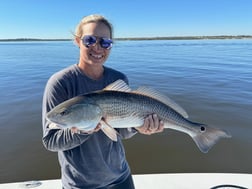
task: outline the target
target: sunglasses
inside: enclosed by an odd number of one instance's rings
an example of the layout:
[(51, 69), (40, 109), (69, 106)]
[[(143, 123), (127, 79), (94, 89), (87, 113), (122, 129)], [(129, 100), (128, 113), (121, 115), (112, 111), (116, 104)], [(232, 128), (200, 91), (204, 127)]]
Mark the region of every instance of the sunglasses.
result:
[(112, 39), (106, 38), (95, 36), (89, 35), (85, 35), (82, 39), (83, 44), (88, 48), (91, 46), (95, 45), (97, 42), (98, 40), (100, 45), (100, 46), (105, 49), (111, 49), (112, 47), (113, 42)]

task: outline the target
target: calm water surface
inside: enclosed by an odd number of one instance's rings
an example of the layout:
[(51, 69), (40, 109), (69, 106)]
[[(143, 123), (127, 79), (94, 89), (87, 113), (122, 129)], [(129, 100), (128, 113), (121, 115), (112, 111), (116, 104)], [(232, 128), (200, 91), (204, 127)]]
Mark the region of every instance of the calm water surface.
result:
[[(137, 135), (131, 139), (125, 141), (126, 154), (134, 174), (147, 173), (211, 172), (252, 173), (252, 115), (252, 40), (188, 40), (183, 41), (117, 41), (112, 50), (111, 55), (106, 65), (117, 69), (128, 75), (132, 88), (142, 85), (150, 86), (164, 93), (179, 103), (188, 113), (191, 120), (222, 128), (232, 133), (232, 139), (221, 140), (206, 154), (202, 154), (188, 135), (167, 129), (164, 133), (150, 136)], [(61, 177), (56, 153), (46, 151), (42, 145), (41, 106), (44, 87), (48, 78), (55, 72), (78, 61), (78, 48), (71, 42), (9, 42), (0, 44), (0, 92), (1, 96), (0, 123), (0, 183), (40, 179), (53, 179)]]

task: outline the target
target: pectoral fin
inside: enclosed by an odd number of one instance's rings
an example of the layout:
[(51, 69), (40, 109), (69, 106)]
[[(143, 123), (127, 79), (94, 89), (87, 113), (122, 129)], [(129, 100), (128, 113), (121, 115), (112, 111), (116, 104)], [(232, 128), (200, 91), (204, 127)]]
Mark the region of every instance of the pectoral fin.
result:
[(100, 122), (101, 124), (101, 129), (104, 133), (105, 134), (112, 140), (115, 141), (117, 141), (117, 134), (118, 134), (116, 130), (108, 124), (106, 122), (103, 118)]

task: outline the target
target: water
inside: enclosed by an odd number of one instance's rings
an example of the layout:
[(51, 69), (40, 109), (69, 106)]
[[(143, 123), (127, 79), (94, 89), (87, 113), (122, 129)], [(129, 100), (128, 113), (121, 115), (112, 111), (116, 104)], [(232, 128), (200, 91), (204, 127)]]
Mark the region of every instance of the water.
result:
[[(222, 128), (232, 133), (232, 139), (221, 140), (206, 155), (200, 152), (190, 137), (182, 133), (170, 130), (160, 134), (149, 136), (139, 135), (124, 141), (125, 145), (127, 158), (134, 174), (147, 173), (213, 172), (219, 172), (252, 173), (252, 124), (252, 40), (184, 40), (182, 41), (118, 41), (114, 46), (106, 65), (118, 69), (128, 75), (132, 88), (142, 85), (148, 85), (166, 94), (182, 106), (188, 113), (191, 120)], [(0, 183), (44, 179), (53, 179), (61, 177), (56, 153), (46, 151), (41, 142), (42, 133), (41, 118), (41, 107), (43, 91), (47, 80), (53, 73), (78, 61), (78, 48), (71, 42), (1, 42), (0, 47), (0, 91), (1, 97), (0, 108)]]

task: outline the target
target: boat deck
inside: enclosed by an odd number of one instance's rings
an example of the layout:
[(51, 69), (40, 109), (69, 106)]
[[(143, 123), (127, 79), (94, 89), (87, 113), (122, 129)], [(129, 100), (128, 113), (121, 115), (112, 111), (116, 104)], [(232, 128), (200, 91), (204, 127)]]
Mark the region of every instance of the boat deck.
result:
[[(203, 189), (228, 189), (226, 188), (233, 189), (252, 189), (252, 174), (243, 174), (221, 173), (180, 173), (178, 174), (151, 174), (133, 175), (133, 177), (136, 189), (198, 189), (196, 188)], [(10, 183), (6, 183), (0, 184), (0, 189), (19, 189), (23, 188), (50, 189), (61, 189), (61, 182), (59, 178), (55, 180), (31, 181), (24, 182)]]

